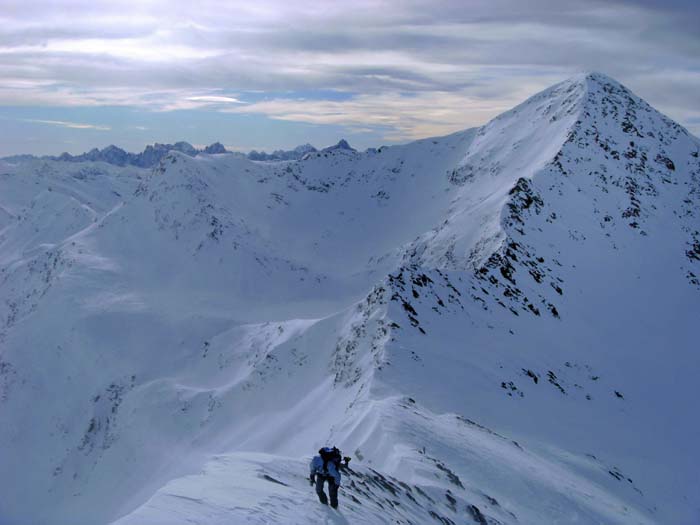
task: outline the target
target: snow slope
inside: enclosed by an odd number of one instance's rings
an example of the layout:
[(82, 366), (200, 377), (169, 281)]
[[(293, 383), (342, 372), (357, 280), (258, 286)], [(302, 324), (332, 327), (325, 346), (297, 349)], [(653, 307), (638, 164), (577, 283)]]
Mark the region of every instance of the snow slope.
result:
[[(0, 407), (7, 425), (0, 428), (0, 471), (7, 473), (0, 499), (0, 523), (469, 523), (692, 523), (700, 519), (699, 429), (693, 403), (700, 362), (694, 330), (700, 313), (700, 141), (608, 77), (594, 73), (575, 77), (535, 96), (481, 128), (364, 153), (342, 148), (310, 153), (300, 161), (266, 163), (226, 154), (191, 157), (172, 151), (152, 172), (103, 164), (36, 161), (0, 164)], [(319, 507), (305, 477), (310, 453), (332, 442), (355, 458), (341, 493), (341, 513)]]

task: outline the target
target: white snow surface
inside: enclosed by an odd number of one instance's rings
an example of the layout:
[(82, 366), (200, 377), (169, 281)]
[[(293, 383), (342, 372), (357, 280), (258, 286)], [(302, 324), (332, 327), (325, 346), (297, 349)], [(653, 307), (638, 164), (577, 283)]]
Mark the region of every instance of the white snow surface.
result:
[[(310, 154), (299, 162), (255, 162), (232, 154), (188, 156), (173, 151), (153, 171), (98, 163), (31, 160), (0, 166), (0, 525), (75, 525), (458, 523), (505, 524), (577, 523), (683, 524), (700, 523), (700, 426), (696, 405), (700, 360), (697, 331), (700, 314), (700, 141), (604, 74), (583, 74), (548, 89), (480, 128), (363, 153), (341, 149)], [(341, 487), (339, 512), (320, 505), (307, 479), (310, 455), (327, 443), (354, 457)]]

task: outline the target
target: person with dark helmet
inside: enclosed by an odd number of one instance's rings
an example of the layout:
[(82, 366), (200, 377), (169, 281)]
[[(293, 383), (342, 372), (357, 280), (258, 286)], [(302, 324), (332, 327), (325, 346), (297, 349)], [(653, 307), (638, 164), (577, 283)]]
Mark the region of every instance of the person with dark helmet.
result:
[(341, 461), (341, 452), (335, 447), (324, 447), (319, 450), (319, 454), (313, 458), (310, 464), (310, 482), (312, 486), (315, 484), (315, 489), (321, 503), (327, 505), (329, 500), (324, 491), (324, 483), (328, 482), (328, 495), (330, 499), (330, 505), (334, 508), (338, 508), (338, 489), (341, 483), (340, 465)]

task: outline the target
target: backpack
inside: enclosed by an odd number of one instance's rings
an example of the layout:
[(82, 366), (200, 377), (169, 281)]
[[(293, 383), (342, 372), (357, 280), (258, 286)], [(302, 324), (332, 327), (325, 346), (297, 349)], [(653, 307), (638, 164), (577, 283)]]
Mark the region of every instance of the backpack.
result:
[(326, 447), (319, 449), (319, 454), (323, 461), (323, 470), (324, 474), (328, 474), (328, 463), (331, 462), (335, 464), (336, 470), (338, 470), (342, 459), (340, 450), (335, 447), (331, 448)]

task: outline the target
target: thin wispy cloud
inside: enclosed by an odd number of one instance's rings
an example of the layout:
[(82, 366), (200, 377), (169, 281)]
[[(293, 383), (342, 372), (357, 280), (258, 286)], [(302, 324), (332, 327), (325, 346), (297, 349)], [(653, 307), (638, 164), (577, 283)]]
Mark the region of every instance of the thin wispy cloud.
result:
[(190, 101), (216, 104), (223, 103), (233, 103), (238, 104), (243, 102), (235, 98), (231, 97), (210, 95), (208, 96), (196, 96), (188, 97), (187, 100)]
[(162, 103), (154, 103), (149, 108), (155, 111), (165, 111), (188, 110), (205, 109), (220, 110), (232, 104), (243, 104), (243, 102), (233, 97), (218, 95), (200, 95), (196, 96), (184, 96), (180, 98), (170, 98), (166, 97)]
[(39, 124), (43, 124), (68, 128), (75, 129), (81, 129), (103, 131), (107, 131), (111, 130), (111, 126), (98, 125), (83, 123), (72, 122), (64, 121), (50, 120), (34, 119), (21, 119), (21, 121), (26, 122)]

